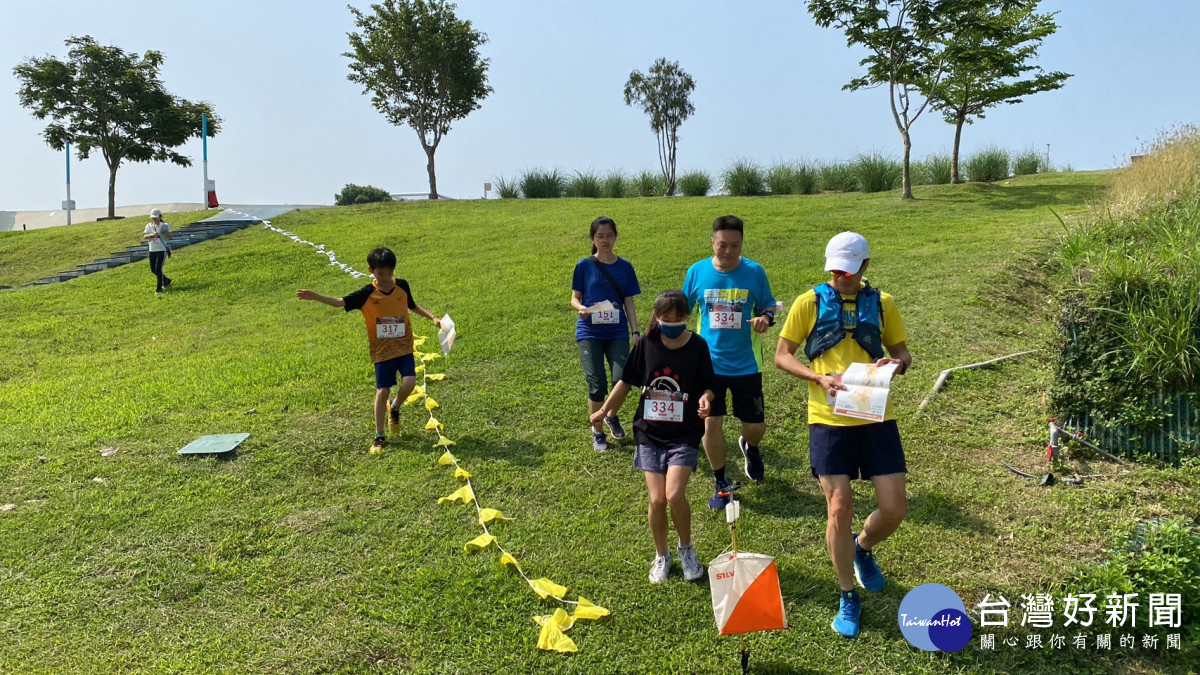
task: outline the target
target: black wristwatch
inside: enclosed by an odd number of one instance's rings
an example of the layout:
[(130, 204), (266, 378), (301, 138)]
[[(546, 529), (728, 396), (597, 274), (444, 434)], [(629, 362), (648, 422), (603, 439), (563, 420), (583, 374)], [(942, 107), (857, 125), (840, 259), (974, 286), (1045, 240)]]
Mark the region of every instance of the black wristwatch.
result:
[(770, 326), (775, 326), (775, 316), (774, 311), (770, 310), (765, 310), (760, 316), (767, 318)]

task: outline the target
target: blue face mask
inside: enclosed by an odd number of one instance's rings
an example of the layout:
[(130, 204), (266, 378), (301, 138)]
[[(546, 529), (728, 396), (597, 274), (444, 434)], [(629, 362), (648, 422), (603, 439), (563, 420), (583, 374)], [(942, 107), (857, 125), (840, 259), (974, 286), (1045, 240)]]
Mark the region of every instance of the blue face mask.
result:
[(686, 328), (686, 322), (671, 323), (659, 321), (658, 325), (661, 332), (665, 337), (672, 339), (678, 338), (683, 333)]

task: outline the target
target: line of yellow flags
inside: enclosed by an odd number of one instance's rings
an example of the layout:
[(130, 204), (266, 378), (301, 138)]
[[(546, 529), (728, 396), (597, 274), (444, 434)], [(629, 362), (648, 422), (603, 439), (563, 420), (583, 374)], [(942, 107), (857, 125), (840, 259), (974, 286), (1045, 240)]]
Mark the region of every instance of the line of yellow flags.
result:
[[(475, 504), (479, 520), (484, 532), (464, 545), (464, 552), (475, 552), (494, 546), (500, 551), (500, 564), (512, 566), (541, 599), (551, 597), (565, 604), (576, 605), (570, 615), (560, 606), (550, 615), (533, 616), (533, 620), (541, 627), (537, 644), (538, 648), (563, 653), (578, 652), (577, 644), (565, 634), (580, 620), (597, 620), (610, 614), (609, 610), (596, 605), (580, 595), (576, 602), (563, 599), (569, 589), (546, 578), (530, 579), (514, 556), (504, 549), (495, 536), (488, 531), (487, 524), (496, 521), (510, 521), (499, 510), (480, 507), (470, 481), (471, 474), (462, 467), (448, 448), (456, 444), (443, 434), (444, 426), (433, 414), (433, 410), (441, 405), (426, 393), (428, 381), (442, 381), (446, 375), (426, 373), (427, 362), (440, 358), (442, 354), (413, 351), (418, 364), (415, 370), (423, 375), (423, 381), (403, 403), (407, 406), (423, 400), (430, 417), (423, 429), (437, 433), (438, 439), (433, 448), (446, 448), (438, 460), (439, 465), (454, 466), (454, 479), (466, 481), (465, 485), (446, 496), (438, 499), (438, 503), (459, 502), (465, 505)], [(414, 347), (424, 346), (426, 337), (416, 337)]]

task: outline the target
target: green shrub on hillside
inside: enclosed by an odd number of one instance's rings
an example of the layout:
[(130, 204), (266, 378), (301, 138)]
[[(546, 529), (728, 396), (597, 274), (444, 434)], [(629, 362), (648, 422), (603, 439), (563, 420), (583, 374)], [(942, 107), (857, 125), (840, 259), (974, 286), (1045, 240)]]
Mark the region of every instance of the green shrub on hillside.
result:
[(1043, 155), (1031, 146), (1022, 151), (1013, 158), (1012, 163), (1012, 171), (1013, 175), (1029, 175), (1039, 173), (1044, 171), (1045, 163)]
[(562, 198), (568, 189), (568, 178), (557, 169), (550, 170), (532, 169), (521, 175), (520, 182), (521, 195), (527, 199)]
[(733, 196), (760, 196), (766, 194), (766, 178), (762, 170), (755, 163), (745, 160), (738, 160), (723, 172), (722, 177), (725, 192)]
[(500, 199), (515, 199), (520, 197), (520, 187), (517, 179), (509, 179), (502, 176), (494, 179), (494, 186)]
[(644, 170), (634, 177), (633, 182), (636, 193), (639, 197), (651, 197), (664, 196), (666, 193), (666, 185), (665, 180), (660, 173)]
[(951, 157), (947, 154), (931, 154), (924, 159), (910, 164), (910, 179), (914, 185), (928, 185), (949, 184), (951, 177)]
[(618, 170), (610, 173), (604, 177), (602, 189), (603, 196), (609, 198), (623, 198), (628, 196), (630, 191), (630, 180), (624, 173)]
[(884, 154), (877, 152), (873, 152), (869, 154), (857, 154), (852, 165), (861, 191), (867, 193), (880, 192), (894, 189), (900, 186), (902, 178), (902, 168), (899, 162)]
[(340, 193), (335, 194), (335, 206), (341, 206), (380, 202), (389, 202), (394, 200), (388, 192), (380, 188), (372, 186), (361, 186), (353, 184), (346, 184)]
[(797, 179), (795, 167), (790, 164), (776, 164), (767, 169), (766, 180), (767, 188), (772, 195), (787, 195), (796, 193), (796, 185)]
[(1004, 179), (1009, 177), (1009, 166), (1010, 160), (1008, 151), (995, 146), (991, 146), (969, 157), (964, 163), (967, 179), (972, 182), (992, 182)]
[(586, 172), (577, 172), (575, 176), (570, 179), (566, 192), (567, 196), (577, 198), (601, 198), (602, 188), (601, 180), (594, 172), (588, 171)]
[(680, 191), (684, 196), (693, 197), (698, 197), (707, 196), (712, 188), (712, 178), (707, 172), (701, 171), (691, 171), (682, 175), (679, 180)]
[(845, 163), (826, 163), (819, 166), (819, 178), (818, 183), (820, 191), (833, 192), (853, 192), (859, 190), (857, 174), (853, 165)]

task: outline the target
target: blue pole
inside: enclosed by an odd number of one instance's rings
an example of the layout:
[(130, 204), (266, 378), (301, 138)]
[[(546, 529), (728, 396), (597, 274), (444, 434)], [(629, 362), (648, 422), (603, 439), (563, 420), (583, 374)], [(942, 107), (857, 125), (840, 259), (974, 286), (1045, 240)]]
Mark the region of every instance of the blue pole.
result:
[(67, 202), (66, 206), (67, 220), (67, 226), (72, 224), (71, 212), (72, 210), (71, 197), (70, 164), (70, 143), (69, 139), (66, 143), (66, 151), (65, 155), (66, 167), (66, 194)]
[(208, 198), (207, 147), (207, 113), (202, 113), (202, 136), (203, 158), (202, 164), (203, 170), (203, 181), (202, 192), (201, 209), (207, 209), (209, 202)]

